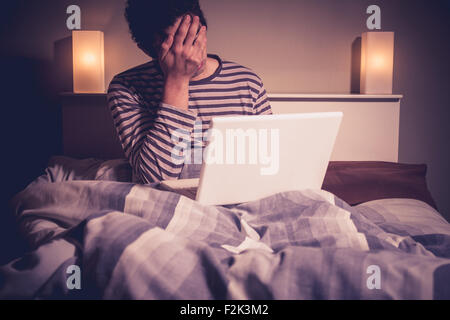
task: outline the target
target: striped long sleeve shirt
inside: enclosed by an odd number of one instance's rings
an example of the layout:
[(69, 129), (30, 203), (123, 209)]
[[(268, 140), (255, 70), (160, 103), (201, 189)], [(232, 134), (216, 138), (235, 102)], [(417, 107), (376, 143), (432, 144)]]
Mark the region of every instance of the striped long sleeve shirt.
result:
[(251, 115), (272, 114), (271, 108), (262, 80), (251, 70), (234, 62), (224, 61), (216, 55), (207, 55), (219, 61), (219, 67), (210, 77), (196, 81), (189, 81), (189, 105), (188, 110), (183, 110), (162, 102), (164, 79), (159, 63), (155, 60), (128, 70), (115, 76), (109, 85), (108, 94), (108, 102), (118, 136), (125, 154), (133, 170), (134, 181), (145, 183), (150, 183), (165, 180), (172, 180), (178, 178), (184, 166), (185, 158), (179, 153), (173, 151), (180, 145), (174, 139), (174, 135), (183, 141), (201, 143), (203, 136), (210, 127), (211, 118), (218, 116), (237, 115)]

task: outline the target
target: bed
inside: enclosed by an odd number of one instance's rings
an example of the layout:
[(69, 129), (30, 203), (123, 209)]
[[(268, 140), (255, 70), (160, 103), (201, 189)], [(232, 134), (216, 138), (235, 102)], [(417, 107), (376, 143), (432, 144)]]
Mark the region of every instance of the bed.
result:
[[(333, 159), (329, 165), (322, 190), (296, 190), (275, 194), (260, 200), (228, 206), (205, 206), (175, 193), (159, 190), (156, 184), (140, 185), (132, 182), (131, 169), (125, 159), (76, 158), (65, 156), (51, 158), (45, 172), (12, 199), (11, 204), (23, 237), (28, 245), (27, 253), (0, 267), (0, 298), (53, 299), (285, 299), (450, 299), (450, 225), (439, 213), (426, 185), (426, 165), (398, 163), (394, 161), (345, 161)], [(73, 278), (78, 269), (80, 278)]]

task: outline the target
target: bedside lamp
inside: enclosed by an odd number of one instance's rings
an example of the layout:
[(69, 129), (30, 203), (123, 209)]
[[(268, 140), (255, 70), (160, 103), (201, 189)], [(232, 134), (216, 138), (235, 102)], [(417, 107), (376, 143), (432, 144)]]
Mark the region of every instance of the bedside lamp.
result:
[(105, 93), (104, 61), (104, 36), (102, 31), (72, 31), (72, 38), (73, 62), (73, 89), (74, 93)]
[(392, 94), (393, 72), (394, 42), (394, 32), (367, 32), (362, 34), (361, 51), (361, 69), (360, 88), (361, 94)]

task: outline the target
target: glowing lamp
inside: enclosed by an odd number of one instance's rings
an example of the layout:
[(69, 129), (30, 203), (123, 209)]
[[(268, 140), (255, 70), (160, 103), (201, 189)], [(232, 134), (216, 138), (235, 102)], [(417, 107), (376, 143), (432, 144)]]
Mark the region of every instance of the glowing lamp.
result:
[(73, 62), (73, 89), (75, 93), (105, 93), (104, 59), (104, 36), (102, 31), (72, 31), (72, 38)]
[(393, 72), (394, 44), (394, 32), (367, 32), (362, 34), (361, 45), (361, 69), (360, 86), (361, 94), (392, 94)]

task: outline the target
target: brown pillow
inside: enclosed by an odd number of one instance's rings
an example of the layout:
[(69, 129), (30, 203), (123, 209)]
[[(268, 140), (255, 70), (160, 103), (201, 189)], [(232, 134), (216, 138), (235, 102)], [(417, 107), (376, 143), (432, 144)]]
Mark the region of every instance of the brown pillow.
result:
[(327, 171), (323, 185), (323, 189), (333, 193), (346, 202), (351, 205), (356, 205), (367, 201), (390, 198), (410, 198), (420, 200), (427, 203), (436, 209), (436, 205), (427, 187), (426, 178), (427, 166), (424, 164), (406, 164), (386, 162), (358, 161), (338, 161), (336, 162), (330, 162)]

